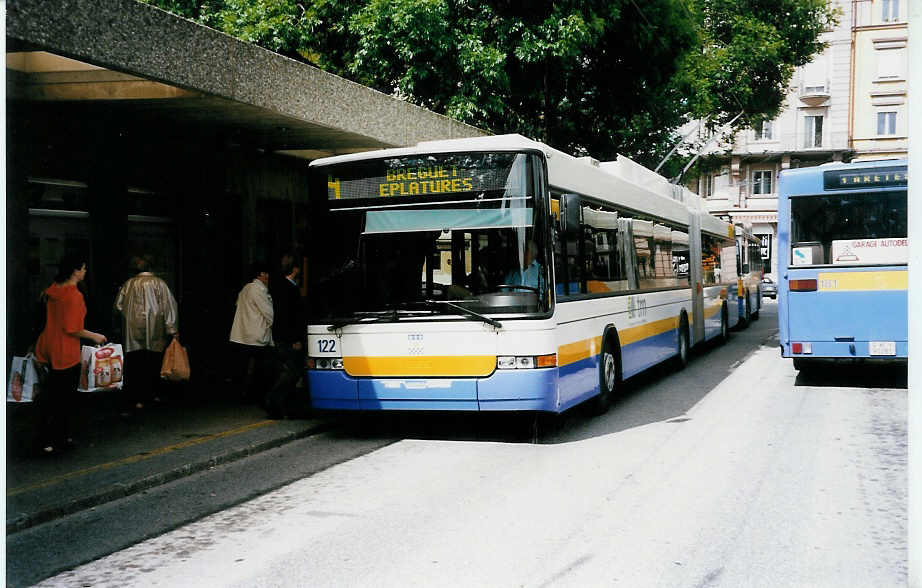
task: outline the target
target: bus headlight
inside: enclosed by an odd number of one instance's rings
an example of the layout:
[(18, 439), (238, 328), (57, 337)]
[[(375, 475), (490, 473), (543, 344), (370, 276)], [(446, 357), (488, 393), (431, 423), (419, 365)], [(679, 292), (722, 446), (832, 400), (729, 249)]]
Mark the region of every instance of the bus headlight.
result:
[(534, 357), (528, 356), (522, 357), (516, 357), (516, 367), (522, 369), (530, 369), (534, 368), (536, 363)]
[(498, 356), (497, 359), (497, 369), (513, 369), (517, 366), (516, 357), (512, 356)]
[(553, 367), (557, 366), (557, 354), (548, 354), (537, 356), (497, 356), (497, 369), (527, 369)]
[(343, 370), (343, 360), (340, 358), (314, 358), (312, 357), (307, 360), (307, 369), (330, 370)]

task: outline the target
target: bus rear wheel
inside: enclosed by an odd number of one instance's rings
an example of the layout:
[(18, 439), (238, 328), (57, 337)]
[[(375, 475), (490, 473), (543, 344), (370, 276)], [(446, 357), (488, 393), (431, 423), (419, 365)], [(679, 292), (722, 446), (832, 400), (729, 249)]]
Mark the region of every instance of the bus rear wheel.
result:
[(616, 392), (618, 377), (618, 371), (617, 360), (614, 354), (614, 351), (610, 343), (606, 343), (601, 355), (600, 368), (600, 393), (594, 401), (593, 412), (596, 414), (605, 414), (609, 409)]
[(805, 373), (810, 371), (813, 367), (813, 363), (809, 359), (801, 358), (793, 358), (793, 366), (795, 370)]
[(689, 359), (689, 336), (687, 323), (683, 315), (678, 332), (678, 341), (677, 354), (674, 363), (677, 370), (680, 370), (687, 366)]

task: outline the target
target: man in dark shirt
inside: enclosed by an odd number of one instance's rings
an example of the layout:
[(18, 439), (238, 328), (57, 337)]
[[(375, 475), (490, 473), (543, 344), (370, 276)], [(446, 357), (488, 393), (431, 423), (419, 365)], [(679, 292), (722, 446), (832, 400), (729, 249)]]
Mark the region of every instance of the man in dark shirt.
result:
[(283, 418), (290, 415), (297, 403), (294, 397), (295, 386), (303, 370), (303, 348), (306, 335), (306, 327), (300, 290), (297, 281), (301, 270), (292, 254), (286, 254), (282, 259), (281, 275), (275, 276), (270, 284), (271, 294), (274, 306), (273, 336), (279, 356), (278, 377), (267, 398), (267, 410), (270, 418)]

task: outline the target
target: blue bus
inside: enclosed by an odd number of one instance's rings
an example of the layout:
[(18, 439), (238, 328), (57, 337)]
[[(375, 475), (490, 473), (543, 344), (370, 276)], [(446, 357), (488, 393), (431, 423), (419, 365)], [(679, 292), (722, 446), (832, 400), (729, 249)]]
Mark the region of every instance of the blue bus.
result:
[(906, 362), (908, 354), (907, 293), (908, 273), (907, 163), (904, 159), (827, 164), (816, 167), (786, 170), (781, 173), (779, 187), (779, 276), (778, 291), (781, 356), (793, 358), (795, 368), (800, 370), (813, 366), (818, 360)]

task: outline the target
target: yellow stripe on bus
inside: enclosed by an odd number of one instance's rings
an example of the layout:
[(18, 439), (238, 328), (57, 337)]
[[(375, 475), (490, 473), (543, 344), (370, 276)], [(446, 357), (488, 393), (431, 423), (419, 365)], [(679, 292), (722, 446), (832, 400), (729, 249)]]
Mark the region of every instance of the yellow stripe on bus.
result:
[(824, 272), (818, 274), (818, 291), (862, 291), (885, 290), (908, 290), (908, 271), (873, 271), (871, 272)]
[(721, 312), (723, 304), (723, 301), (718, 301), (718, 302), (704, 309), (704, 318), (709, 318)]
[(345, 372), (352, 376), (403, 377), (414, 377), (418, 376), (437, 377), (487, 376), (493, 372), (496, 366), (496, 355), (488, 356), (401, 356), (379, 357), (355, 356), (343, 358)]
[(570, 364), (599, 354), (601, 350), (602, 336), (596, 337), (563, 345), (558, 347), (558, 365), (561, 366)]
[(676, 328), (678, 324), (678, 317), (672, 317), (625, 329), (618, 332), (619, 338), (622, 346), (637, 342), (647, 338), (655, 336)]
[[(679, 317), (671, 317), (622, 330), (618, 332), (620, 342), (622, 346), (637, 342), (669, 331), (677, 328)], [(558, 365), (563, 366), (583, 360), (601, 353), (602, 336), (558, 346)]]

